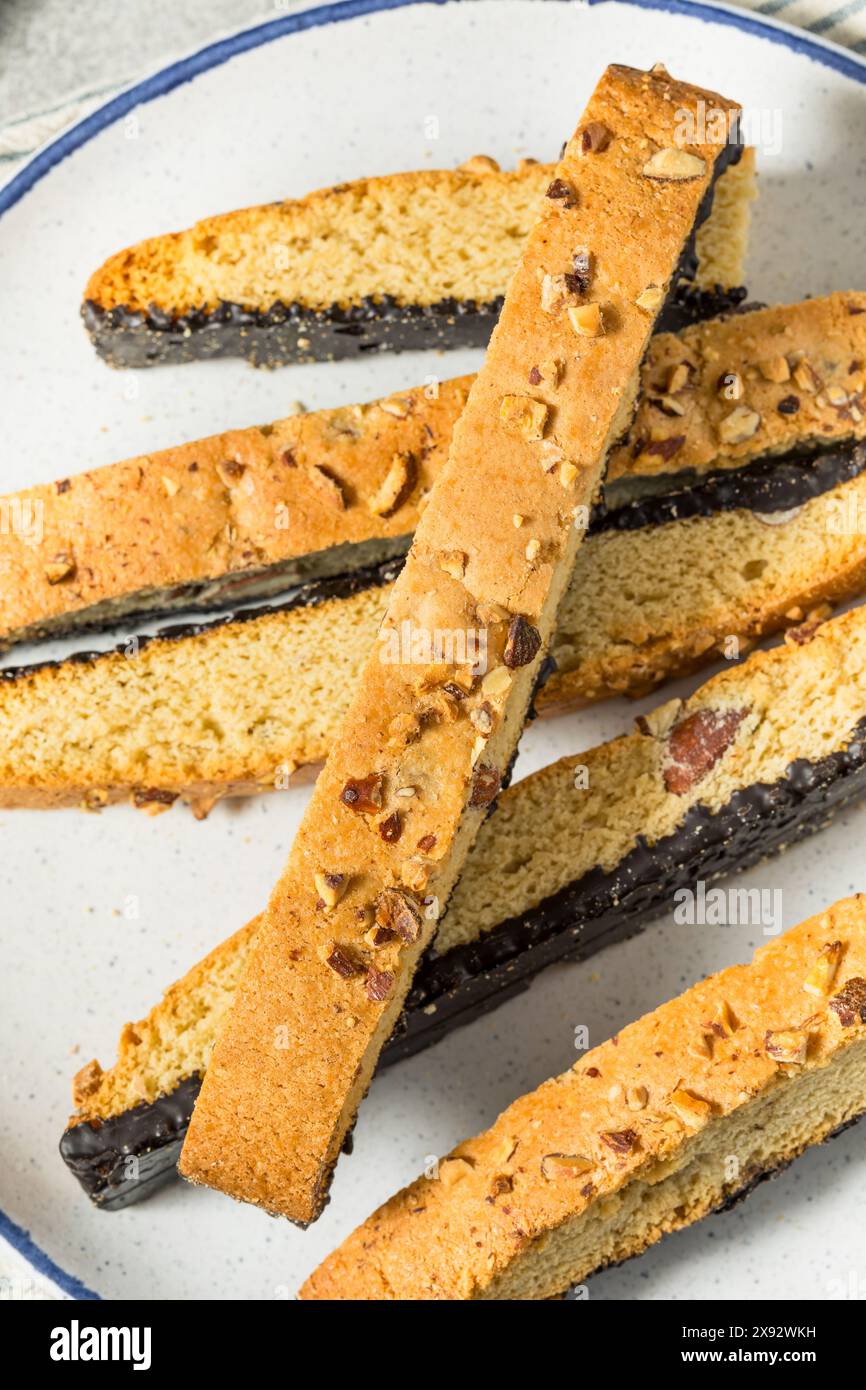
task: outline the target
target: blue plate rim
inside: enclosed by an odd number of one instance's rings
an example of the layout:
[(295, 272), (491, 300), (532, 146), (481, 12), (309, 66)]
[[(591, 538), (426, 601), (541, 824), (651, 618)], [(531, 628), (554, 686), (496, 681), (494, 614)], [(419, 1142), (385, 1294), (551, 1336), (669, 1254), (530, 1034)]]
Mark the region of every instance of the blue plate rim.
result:
[[(338, 0), (302, 12), (280, 16), (225, 37), (154, 72), (113, 97), (37, 151), (0, 190), (0, 217), (11, 208), (61, 161), (138, 106), (148, 103), (239, 55), (290, 34), (377, 13), (424, 3), (443, 6), (463, 0)], [(589, 9), (605, 3), (619, 3), (732, 27), (795, 51), (861, 84), (866, 85), (866, 57), (773, 18), (710, 0), (583, 0)]]

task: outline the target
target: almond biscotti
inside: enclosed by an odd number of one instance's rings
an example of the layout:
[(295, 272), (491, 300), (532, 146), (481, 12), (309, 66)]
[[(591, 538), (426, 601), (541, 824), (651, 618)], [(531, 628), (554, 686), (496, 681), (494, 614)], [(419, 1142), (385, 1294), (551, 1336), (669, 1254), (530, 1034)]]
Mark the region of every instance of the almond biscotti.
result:
[[(128, 638), (110, 653), (0, 671), (0, 807), (74, 807), (92, 810), (122, 799), (151, 815), (166, 811), (181, 797), (200, 818), (222, 797), (278, 790), (326, 757), (378, 632), (401, 560), (335, 578), (310, 582), (277, 607), (243, 612), (213, 623), (178, 626), (152, 638)], [(543, 715), (624, 693), (636, 695), (714, 660), (740, 658), (760, 636), (829, 612), (828, 606), (866, 590), (866, 441), (804, 458), (755, 464), (668, 495), (657, 495), (599, 514), (579, 554), (574, 574), (560, 606), (550, 651), (555, 667), (536, 694), (535, 707)]]
[[(500, 310), (505, 290), (555, 167), (526, 159), (506, 173), (488, 156), (476, 156), (456, 170), (429, 170), (371, 178), (320, 190), (305, 197), (208, 218), (183, 232), (151, 238), (112, 256), (88, 281), (82, 313), (98, 354), (115, 367), (139, 367), (227, 355), (245, 357), (258, 366), (341, 358), (385, 350), (485, 346)], [(667, 309), (667, 328), (736, 305), (741, 298), (750, 201), (754, 194), (754, 150), (749, 150), (721, 179), (713, 214), (697, 232), (694, 255), (685, 261)]]
[(286, 870), (275, 889), (194, 1110), (179, 1164), (184, 1176), (305, 1224), (320, 1214), (339, 1152), (466, 855), (509, 767), (612, 443), (625, 432), (634, 410), (641, 364), (654, 322), (717, 173), (736, 158), (735, 144), (676, 146), (682, 112), (709, 100), (736, 126), (739, 110), (724, 98), (675, 82), (661, 66), (648, 73), (611, 66), (602, 77), (550, 183), (544, 209), (524, 244), (488, 354), (453, 433), (449, 456), (429, 499), (383, 621), (387, 641), (372, 653), (295, 839)]
[(264, 598), (311, 578), (322, 579), (382, 562), (406, 550), (422, 505), (447, 457), (453, 426), (465, 403), (471, 377), (443, 382), (437, 390), (412, 389), (379, 401), (287, 417), (272, 424), (225, 433), (74, 476), (0, 500), (0, 516), (10, 519), (0, 536), (4, 581), (0, 595), (0, 642), (4, 645), (119, 623), (134, 615), (197, 609)]
[(558, 1297), (605, 1267), (639, 1254), (664, 1236), (732, 1203), (815, 1144), (827, 1139), (866, 1112), (866, 895), (839, 902), (760, 948), (751, 963), (723, 970), (630, 1025), (558, 1076), (510, 1106), (484, 1134), (464, 1142), (439, 1163), (435, 1176), (419, 1179), (380, 1208), (319, 1266), (301, 1289), (302, 1299), (391, 1300), (541, 1299)]
[[(788, 642), (714, 678), (682, 704), (671, 702), (638, 721), (635, 732), (542, 769), (503, 792), (473, 846), (440, 928), (434, 952), (419, 967), (402, 1016), (383, 1054), (383, 1065), (420, 1049), (525, 987), (547, 964), (588, 955), (636, 931), (653, 916), (667, 913), (677, 889), (734, 872), (826, 826), (837, 808), (866, 794), (866, 608), (818, 626), (810, 624), (790, 634)], [(93, 1061), (75, 1077), (74, 1114), (60, 1146), (65, 1161), (96, 1205), (113, 1210), (146, 1197), (173, 1173), (199, 1087), (251, 948), (258, 918), (208, 955), (171, 988), (147, 1017), (122, 1029), (116, 1064), (105, 1071)]]
[[(0, 499), (0, 562), (8, 579), (0, 594), (0, 643), (4, 645), (114, 623), (146, 613), (210, 607), (274, 595), (290, 585), (375, 566), (404, 551), (442, 465), (473, 378), (465, 377), (362, 404), (290, 417), (270, 425), (234, 431), (78, 475)], [(788, 306), (759, 310), (678, 335), (656, 335), (641, 374), (641, 404), (628, 438), (613, 453), (604, 503), (609, 510), (650, 492), (678, 490), (709, 473), (738, 470), (762, 457), (825, 447), (866, 434), (863, 399), (866, 346), (866, 294), (851, 292)]]

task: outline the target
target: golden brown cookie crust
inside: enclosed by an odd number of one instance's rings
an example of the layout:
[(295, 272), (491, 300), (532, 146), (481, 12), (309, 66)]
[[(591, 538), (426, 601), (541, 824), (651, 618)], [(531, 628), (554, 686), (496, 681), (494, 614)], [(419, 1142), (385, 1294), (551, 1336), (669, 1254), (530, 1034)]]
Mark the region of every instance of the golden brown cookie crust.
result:
[[(575, 1063), (572, 1068), (511, 1105), (484, 1134), (464, 1142), (439, 1164), (436, 1179), (419, 1179), (380, 1208), (319, 1266), (300, 1291), (305, 1299), (462, 1299), (555, 1296), (594, 1271), (564, 1262), (545, 1270), (544, 1245), (576, 1219), (587, 1218), (635, 1184), (656, 1184), (676, 1168), (702, 1130), (721, 1129), (744, 1108), (780, 1092), (808, 1072), (834, 1066), (866, 1035), (866, 895), (841, 901), (760, 948), (751, 964), (724, 970), (637, 1021)], [(818, 1110), (788, 1137), (778, 1156), (783, 1162), (833, 1128), (830, 1117)], [(533, 1270), (527, 1293), (511, 1292), (521, 1262)], [(634, 1253), (659, 1239), (663, 1230), (647, 1231)], [(733, 1176), (727, 1189), (734, 1194), (751, 1175)], [(851, 1096), (851, 1118), (863, 1109), (864, 1095)], [(699, 1207), (679, 1225), (705, 1214)]]
[[(0, 613), (0, 644), (24, 640), (94, 616), (88, 611), (111, 603), (130, 612), (169, 607), (164, 591), (235, 578), (223, 595), (225, 602), (244, 601), (264, 567), (285, 565), (285, 583), (311, 575), (340, 573), (404, 548), (448, 455), (452, 432), (474, 379), (468, 376), (392, 394), (381, 400), (289, 417), (266, 426), (233, 431), (93, 470), (0, 499), (0, 508), (11, 518), (0, 538), (0, 558), (7, 576)], [(734, 466), (768, 453), (866, 435), (866, 413), (861, 410), (866, 354), (866, 294), (853, 291), (714, 321), (680, 334), (657, 334), (642, 372), (642, 402), (626, 443), (612, 452), (607, 493), (610, 504), (676, 476)], [(736, 447), (723, 443), (718, 430), (737, 408), (760, 417), (755, 432)], [(804, 392), (794, 381), (770, 382), (761, 373), (797, 372), (808, 386), (813, 381), (804, 363), (817, 374), (822, 389)], [(728, 403), (719, 396), (718, 380), (726, 373), (740, 377), (742, 399)], [(40, 521), (38, 545), (14, 522), (17, 515)], [(796, 413), (780, 415), (779, 403), (796, 397)]]
[[(319, 1216), (339, 1150), (407, 993), (417, 961), (434, 933), (438, 903), (445, 902), (521, 732), (535, 672), (547, 644), (610, 446), (630, 418), (639, 362), (718, 158), (720, 146), (695, 146), (686, 159), (687, 178), (667, 179), (683, 152), (674, 150), (674, 112), (709, 96), (674, 80), (661, 68), (648, 74), (613, 66), (603, 76), (556, 172), (569, 196), (553, 196), (526, 242), (485, 361), (454, 432), (449, 458), (417, 530), (410, 557), (393, 590), (383, 628), (386, 640), (401, 633), (487, 633), (487, 682), (462, 699), (458, 684), (467, 678), (466, 654), (427, 665), (401, 650), (384, 661), (374, 652), (298, 832), (286, 872), (275, 890), (194, 1112), (179, 1166), (184, 1176), (305, 1224)], [(712, 94), (709, 99), (733, 115), (736, 107)]]

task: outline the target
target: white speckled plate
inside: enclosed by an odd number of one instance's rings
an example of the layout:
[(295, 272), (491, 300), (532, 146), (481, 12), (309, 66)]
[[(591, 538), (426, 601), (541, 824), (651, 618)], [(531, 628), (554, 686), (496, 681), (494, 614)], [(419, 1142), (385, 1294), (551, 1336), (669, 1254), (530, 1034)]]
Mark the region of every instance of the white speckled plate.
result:
[[(274, 199), (366, 173), (453, 164), (481, 150), (509, 165), (521, 154), (553, 158), (604, 64), (614, 60), (645, 67), (662, 58), (676, 74), (740, 97), (765, 120), (762, 180), (749, 280), (754, 294), (773, 301), (862, 284), (866, 247), (866, 66), (837, 49), (733, 11), (677, 3), (558, 3), (386, 4), (354, 1), (299, 17), (283, 17), (190, 59), (121, 97), (34, 160), (0, 196), (0, 345), (4, 382), (1, 492), (224, 428), (277, 417), (297, 398), (310, 407), (360, 399), (416, 382), (428, 372), (470, 370), (475, 354), (411, 355), (258, 373), (234, 361), (118, 374), (95, 359), (78, 319), (86, 276), (109, 252), (144, 235), (185, 225), (205, 213)], [(108, 1297), (269, 1299), (290, 1296), (313, 1265), (385, 1196), (419, 1171), (425, 1159), (488, 1122), (507, 1101), (573, 1061), (573, 1026), (585, 1022), (595, 1042), (714, 968), (748, 957), (760, 938), (756, 929), (680, 928), (667, 921), (589, 963), (550, 970), (529, 993), (377, 1081), (361, 1114), (354, 1155), (339, 1164), (332, 1204), (307, 1234), (206, 1192), (173, 1186), (147, 1203), (112, 1216), (91, 1209), (57, 1156), (72, 1072), (93, 1055), (110, 1062), (121, 1023), (146, 1011), (169, 981), (262, 907), (291, 842), (307, 794), (298, 791), (218, 809), (201, 825), (182, 810), (152, 821), (122, 807), (94, 818), (73, 812), (0, 814), (0, 919), (2, 932), (0, 1232), (70, 1293)], [(808, 1157), (737, 1210), (671, 1239), (642, 1259), (592, 1282), (592, 1298), (828, 1298), (866, 1278), (866, 1209), (860, 1135), (853, 1131)], [(745, 877), (750, 886), (783, 887), (786, 926), (863, 884), (865, 808), (845, 813), (831, 830)], [(619, 704), (534, 728), (526, 738), (518, 773), (625, 728), (635, 709)]]

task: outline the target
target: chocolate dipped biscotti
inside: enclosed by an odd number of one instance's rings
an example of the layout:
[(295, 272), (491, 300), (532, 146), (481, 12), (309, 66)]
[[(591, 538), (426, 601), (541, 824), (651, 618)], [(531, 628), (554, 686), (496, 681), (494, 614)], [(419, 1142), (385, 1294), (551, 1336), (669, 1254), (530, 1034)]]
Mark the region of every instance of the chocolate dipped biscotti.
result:
[[(91, 812), (123, 800), (152, 816), (183, 800), (202, 819), (220, 798), (281, 790), (325, 761), (379, 630), (402, 559), (303, 586), (279, 605), (129, 639), (109, 654), (81, 654), (57, 663), (0, 670), (0, 807), (54, 808), (72, 805)], [(829, 614), (832, 604), (866, 590), (866, 440), (803, 460), (769, 461), (689, 491), (686, 505), (677, 493), (630, 504), (598, 518), (582, 548), (571, 583), (562, 600), (550, 649), (553, 667), (535, 695), (535, 711), (548, 715), (621, 693), (637, 695), (713, 660), (741, 658), (760, 635)], [(845, 526), (851, 516), (864, 520), (860, 529)]]
[(485, 359), (454, 430), (447, 462), (434, 486), (382, 622), (389, 641), (372, 652), (297, 832), (288, 863), (273, 892), (199, 1093), (178, 1166), (185, 1177), (305, 1225), (319, 1217), (339, 1153), (472, 842), (510, 766), (593, 503), (613, 444), (624, 434), (635, 410), (641, 360), (686, 245), (711, 198), (715, 172), (731, 161), (733, 144), (675, 145), (682, 114), (709, 100), (725, 113), (734, 140), (740, 109), (724, 98), (675, 82), (661, 65), (648, 73), (614, 65), (604, 72), (553, 176), (559, 197), (549, 198), (525, 242)]
[[(403, 554), (444, 462), (473, 378), (463, 377), (369, 402), (289, 417), (260, 427), (231, 431), (59, 480), (0, 500), (0, 568), (0, 644), (5, 645), (110, 625), (135, 617), (270, 598), (293, 585), (368, 569)], [(866, 294), (851, 292), (714, 321), (674, 335), (657, 334), (642, 366), (639, 410), (626, 437), (613, 449), (603, 504), (608, 510), (655, 491), (682, 493), (690, 483), (786, 452), (807, 453), (866, 435), (863, 405), (866, 352)]]
[[(476, 840), (445, 914), (433, 949), (422, 963), (393, 1036), (383, 1052), (383, 1065), (415, 1052), (525, 987), (550, 962), (583, 958), (670, 910), (675, 889), (736, 871), (825, 826), (836, 809), (866, 793), (866, 608), (819, 626), (792, 631), (783, 647), (760, 653), (709, 681), (684, 703), (670, 702), (640, 721), (635, 732), (542, 769), (503, 792)], [(173, 1174), (196, 1095), (258, 929), (258, 918), (193, 967), (145, 1018), (122, 1029), (117, 1062), (106, 1071), (93, 1061), (78, 1074), (74, 1090), (76, 1109), (60, 1147), (65, 1161), (95, 1203), (111, 1210), (142, 1199)]]
[[(644, 396), (637, 415), (638, 452), (616, 451), (615, 466), (627, 465), (594, 516), (558, 613), (551, 651), (555, 668), (535, 696), (540, 714), (624, 693), (638, 694), (709, 661), (742, 656), (757, 637), (793, 625), (866, 588), (866, 445), (860, 405), (863, 378), (852, 354), (866, 346), (866, 316), (850, 314), (866, 297), (851, 295), (755, 313), (673, 337), (657, 336), (643, 375)], [(399, 558), (302, 585), (275, 607), (227, 615), (213, 623), (171, 628), (153, 638), (128, 638), (112, 654), (83, 654), (56, 664), (0, 670), (0, 807), (81, 805), (90, 810), (125, 798), (152, 815), (183, 798), (202, 816), (218, 797), (282, 788), (297, 770), (325, 760), (375, 637), (403, 559)], [(715, 389), (720, 359), (762, 423), (734, 454), (723, 448), (718, 433), (732, 409)], [(760, 369), (770, 351), (789, 371), (821, 374), (820, 403), (808, 392), (792, 416), (774, 410), (792, 382), (769, 382)], [(650, 434), (661, 422), (685, 432), (661, 475)], [(686, 365), (692, 382), (670, 397), (686, 414), (660, 413), (652, 402)], [(848, 407), (830, 403), (842, 393)]]
[[(154, 237), (115, 254), (89, 279), (82, 312), (87, 330), (100, 356), (115, 367), (140, 367), (220, 356), (243, 356), (258, 366), (337, 359), (386, 350), (486, 346), (523, 244), (556, 167), (522, 159), (511, 173), (486, 156), (476, 156), (456, 170), (429, 170), (359, 180), (290, 200), (207, 218), (186, 231)], [(669, 328), (736, 306), (746, 296), (742, 284), (750, 202), (754, 195), (754, 150), (749, 150), (721, 176), (714, 207), (682, 259), (663, 324)]]
[(461, 1144), (439, 1163), (435, 1176), (420, 1178), (378, 1209), (306, 1281), (300, 1297), (323, 1300), (528, 1300), (557, 1298), (601, 1269), (641, 1253), (665, 1236), (737, 1201), (805, 1151), (855, 1122), (866, 1110), (866, 897), (859, 895), (840, 902), (759, 949), (751, 963), (724, 970), (638, 1020), (503, 1112), (488, 1131)]

